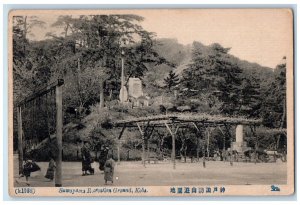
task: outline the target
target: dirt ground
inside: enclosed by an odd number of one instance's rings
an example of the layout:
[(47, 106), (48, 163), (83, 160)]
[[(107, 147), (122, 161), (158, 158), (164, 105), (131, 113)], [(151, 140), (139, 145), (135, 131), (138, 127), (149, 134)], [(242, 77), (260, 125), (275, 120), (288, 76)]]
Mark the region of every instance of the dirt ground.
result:
[[(146, 168), (143, 167), (141, 161), (129, 162), (121, 161), (120, 165), (116, 162), (114, 178), (114, 186), (168, 186), (201, 185), (249, 185), (253, 184), (257, 185), (268, 184), (286, 184), (287, 180), (287, 170), (286, 163), (279, 162), (273, 163), (253, 163), (235, 162), (231, 167), (229, 162), (215, 161), (206, 161), (206, 168), (203, 169), (202, 162), (194, 163), (187, 162), (187, 163), (176, 161), (176, 169), (174, 170), (171, 162), (162, 162), (146, 164)], [(92, 165), (95, 169), (95, 175), (81, 176), (81, 162), (63, 162), (63, 186), (104, 186), (104, 175), (98, 168), (98, 162)], [(37, 162), (41, 169), (42, 170), (32, 173), (29, 181), (31, 187), (49, 187), (54, 186), (54, 182), (49, 182), (44, 176), (46, 172), (48, 163), (46, 162)], [(15, 186), (17, 187), (26, 186), (24, 177), (19, 179), (18, 178), (18, 161), (17, 157), (14, 157), (14, 165), (15, 169), (14, 174)]]

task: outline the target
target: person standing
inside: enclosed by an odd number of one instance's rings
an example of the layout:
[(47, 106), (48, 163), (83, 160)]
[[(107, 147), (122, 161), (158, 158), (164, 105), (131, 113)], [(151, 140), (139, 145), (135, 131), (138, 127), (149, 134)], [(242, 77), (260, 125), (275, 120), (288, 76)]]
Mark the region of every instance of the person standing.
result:
[(82, 160), (82, 176), (88, 175), (88, 171), (91, 173), (89, 174), (93, 174), (93, 172), (91, 166), (91, 161), (92, 161), (89, 147), (88, 142), (89, 141), (84, 141), (83, 147), (81, 148)]
[(105, 146), (102, 146), (100, 151), (99, 160), (99, 167), (100, 171), (104, 171), (104, 166), (107, 159), (108, 155), (109, 148)]
[(54, 160), (51, 156), (50, 159), (47, 171), (45, 177), (46, 178), (50, 180), (51, 181), (53, 181), (54, 177), (55, 169), (56, 169), (56, 165)]
[(109, 153), (108, 158), (104, 165), (104, 175), (105, 185), (107, 185), (107, 182), (110, 181), (111, 181), (113, 185), (113, 180), (114, 170), (115, 162), (112, 158), (112, 154), (110, 154)]

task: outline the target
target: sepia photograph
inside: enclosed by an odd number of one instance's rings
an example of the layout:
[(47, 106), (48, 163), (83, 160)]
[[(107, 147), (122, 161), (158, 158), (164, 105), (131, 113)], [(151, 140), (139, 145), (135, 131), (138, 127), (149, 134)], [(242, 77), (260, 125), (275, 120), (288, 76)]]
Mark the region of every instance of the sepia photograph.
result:
[(294, 193), (294, 96), (293, 11), (285, 8), (270, 9), (155, 9), (115, 10), (12, 10), (9, 15), (9, 145), (8, 149), (9, 163), (9, 196), (187, 196), (290, 195)]

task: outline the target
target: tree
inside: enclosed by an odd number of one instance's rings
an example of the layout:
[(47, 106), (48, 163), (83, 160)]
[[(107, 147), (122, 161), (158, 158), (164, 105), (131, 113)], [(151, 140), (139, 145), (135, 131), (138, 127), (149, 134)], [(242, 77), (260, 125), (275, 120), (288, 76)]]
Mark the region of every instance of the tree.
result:
[(72, 73), (76, 75), (68, 75), (68, 77), (65, 77), (65, 81), (66, 91), (64, 95), (64, 101), (67, 106), (67, 107), (71, 107), (78, 108), (77, 111), (80, 119), (83, 117), (85, 112), (89, 106), (95, 104), (99, 98), (97, 97), (99, 92), (96, 88), (98, 87), (99, 79), (94, 77), (96, 76), (100, 76), (99, 71), (100, 70), (95, 67), (81, 70), (81, 63), (79, 59), (78, 58), (77, 66), (77, 70)]
[(40, 27), (44, 28), (45, 22), (39, 20), (37, 16), (15, 16), (13, 17), (14, 22), (13, 23), (14, 27), (13, 30), (14, 32), (22, 41), (21, 45), (23, 46), (23, 50), (24, 56), (26, 53), (26, 47), (28, 43), (28, 35), (33, 35), (31, 32), (33, 27)]
[[(76, 51), (82, 61), (82, 69), (85, 69), (89, 67), (97, 67), (102, 76), (98, 76), (99, 82), (99, 90), (101, 98), (100, 108), (104, 106), (104, 94), (107, 93), (104, 86), (110, 83), (114, 86), (106, 86), (111, 89), (113, 88), (119, 90), (120, 85), (121, 65), (121, 56), (122, 51), (125, 53), (123, 57), (125, 64), (125, 73), (128, 79), (133, 76), (138, 77), (142, 77), (150, 64), (168, 63), (153, 50), (153, 41), (152, 43), (153, 34), (144, 30), (138, 23), (143, 20), (143, 18), (135, 15), (96, 15), (94, 16), (82, 16), (74, 21), (72, 35), (70, 35), (74, 42), (80, 42), (80, 44), (76, 46)], [(119, 87), (112, 87), (117, 85)]]
[[(150, 66), (161, 64), (171, 64), (155, 52), (153, 39), (155, 34), (145, 30), (139, 25), (143, 18), (135, 15), (90, 15), (88, 16), (60, 16), (52, 26), (63, 29), (63, 33), (59, 34), (47, 34), (49, 38), (42, 41), (32, 42), (28, 42), (27, 55), (21, 58), (27, 63), (20, 62), (19, 65), (28, 67), (28, 84), (33, 85), (28, 90), (33, 91), (41, 86), (60, 78), (65, 78), (64, 93), (64, 108), (71, 107), (78, 108), (83, 111), (91, 105), (95, 104), (100, 101), (100, 106), (103, 108), (105, 99), (113, 100), (118, 98), (119, 93), (114, 91), (120, 90), (121, 62), (121, 54), (124, 50), (124, 61), (126, 81), (133, 76), (138, 77), (142, 77)], [(23, 52), (23, 49), (14, 49), (14, 52)], [(18, 42), (13, 45), (19, 48), (21, 44)], [(78, 68), (78, 62), (80, 62), (80, 68)], [(21, 95), (22, 91), (16, 91)], [(13, 40), (18, 40), (17, 36)], [(17, 31), (16, 28), (16, 35), (19, 35)], [(20, 90), (24, 89), (21, 85)]]
[(285, 57), (283, 57), (283, 62), (282, 62), (278, 65), (276, 67), (274, 71), (273, 80), (271, 80), (265, 90), (262, 90), (263, 100), (262, 99), (261, 113), (265, 126), (273, 128), (286, 128), (286, 68)]
[[(193, 42), (193, 50), (192, 63), (188, 67), (183, 73), (183, 87), (189, 90), (193, 90), (196, 92), (191, 92), (186, 95), (201, 97), (203, 92), (208, 93), (208, 98), (212, 98), (217, 97), (220, 102), (222, 102), (222, 108), (221, 112), (225, 114), (233, 115), (238, 113), (239, 103), (240, 103), (241, 85), (242, 78), (241, 77), (242, 70), (236, 63), (232, 62), (228, 53), (229, 48), (224, 48), (218, 44), (213, 44), (206, 49), (201, 43)], [(213, 102), (213, 100), (208, 100), (209, 102)], [(214, 103), (209, 106), (214, 106)], [(215, 102), (219, 103), (218, 101)]]
[[(67, 33), (71, 30), (73, 34), (73, 28), (74, 20), (71, 15), (61, 15), (63, 16), (59, 16), (57, 20), (50, 26), (55, 27), (63, 28), (63, 32), (61, 33), (65, 38), (67, 37), (69, 33)], [(51, 36), (51, 33), (49, 33), (47, 34)]]
[(31, 32), (34, 27), (44, 27), (44, 22), (39, 20), (36, 16), (14, 16), (13, 19), (13, 67), (14, 89), (14, 103), (19, 101), (29, 94), (34, 85), (32, 84), (32, 80), (35, 78), (36, 72), (33, 68), (33, 61), (29, 53), (31, 49), (30, 43), (28, 39), (28, 35), (33, 35)]
[(239, 112), (243, 115), (249, 117), (256, 118), (260, 117), (261, 101), (260, 89), (260, 85), (257, 79), (252, 76), (245, 76), (245, 77), (242, 81), (241, 87), (240, 104)]
[(173, 87), (179, 84), (180, 82), (179, 76), (172, 70), (169, 73), (169, 74), (164, 80), (165, 85), (169, 90), (170, 91), (172, 87)]

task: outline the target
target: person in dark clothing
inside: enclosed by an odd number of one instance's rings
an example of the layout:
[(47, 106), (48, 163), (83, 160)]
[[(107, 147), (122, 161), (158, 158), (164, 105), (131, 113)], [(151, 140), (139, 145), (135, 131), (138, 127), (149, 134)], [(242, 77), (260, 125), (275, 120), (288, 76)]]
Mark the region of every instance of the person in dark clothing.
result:
[(99, 158), (99, 167), (100, 171), (104, 171), (104, 166), (107, 159), (109, 148), (104, 146), (102, 147), (101, 148)]
[(49, 163), (48, 168), (46, 173), (45, 178), (50, 179), (51, 182), (54, 178), (54, 177), (56, 166), (54, 159), (51, 157)]
[(30, 186), (29, 179), (30, 176), (32, 172), (39, 171), (41, 170), (39, 166), (34, 162), (36, 161), (30, 161), (30, 160), (26, 158), (24, 161), (23, 167), (23, 171), (21, 175), (18, 177), (20, 178), (25, 176), (26, 180), (27, 187), (28, 186)]
[(88, 143), (88, 141), (84, 141), (84, 144), (82, 148), (81, 147), (82, 161), (82, 173), (83, 171), (82, 176), (84, 176), (90, 174), (94, 174), (94, 169), (91, 167), (92, 159)]

